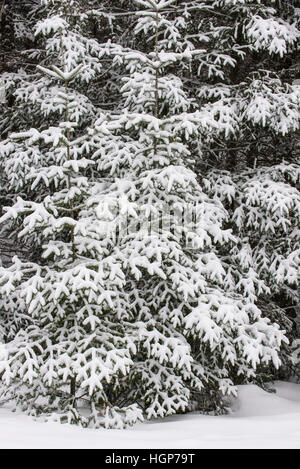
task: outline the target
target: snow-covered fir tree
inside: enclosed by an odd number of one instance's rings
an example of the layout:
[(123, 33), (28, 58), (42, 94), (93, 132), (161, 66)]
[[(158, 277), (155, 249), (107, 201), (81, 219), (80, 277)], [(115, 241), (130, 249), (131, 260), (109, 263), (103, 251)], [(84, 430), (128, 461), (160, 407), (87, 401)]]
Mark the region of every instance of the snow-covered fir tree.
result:
[[(41, 256), (26, 262), (16, 258), (10, 267), (1, 268), (0, 286), (2, 309), (25, 315), (26, 325), (1, 350), (0, 372), (2, 380), (2, 397), (12, 399), (31, 414), (45, 413), (67, 421), (84, 425), (121, 428), (140, 419), (164, 416), (192, 408), (210, 411), (224, 408), (223, 398), (236, 393), (236, 379), (254, 379), (261, 365), (280, 366), (279, 349), (286, 340), (280, 326), (263, 315), (257, 297), (269, 295), (268, 284), (256, 272), (241, 246), (242, 237), (229, 229), (230, 213), (224, 193), (224, 175), (220, 194), (216, 180), (198, 178), (192, 168), (210, 139), (224, 141), (236, 132), (240, 118), (233, 113), (238, 100), (226, 100), (228, 92), (209, 100), (203, 86), (198, 92), (186, 86), (195, 70), (212, 70), (212, 75), (220, 79), (223, 66), (235, 64), (223, 51), (215, 55), (207, 46), (210, 31), (207, 25), (188, 37), (192, 6), (197, 12), (202, 8), (199, 2), (184, 3), (181, 9), (175, 0), (135, 0), (134, 44), (142, 44), (144, 50), (109, 43), (91, 46), (89, 41), (78, 32), (75, 20), (77, 2), (56, 1), (44, 1), (49, 16), (37, 25), (36, 32), (50, 38), (44, 43), (50, 60), (39, 68), (40, 80), (49, 80), (49, 96), (40, 98), (52, 119), (51, 124), (12, 134), (1, 146), (7, 159), (17, 158), (21, 151), (35, 155), (34, 163), (18, 178), (30, 183), (30, 190), (5, 212), (1, 221), (18, 232), (21, 238), (35, 245)], [(82, 96), (75, 85), (89, 80), (100, 71), (99, 57), (106, 53), (118, 71), (122, 66), (126, 73), (121, 85), (121, 105), (112, 112), (98, 112), (97, 122), (83, 125), (84, 116), (77, 114)], [(246, 229), (236, 214), (232, 228)], [(242, 46), (237, 46), (236, 54), (242, 56)], [(252, 207), (251, 193), (245, 205)], [(218, 6), (210, 3), (207, 13)]]
[[(164, 243), (173, 241), (174, 231), (181, 248), (180, 264), (169, 263), (174, 248), (166, 248), (164, 272), (168, 284), (159, 282), (159, 287), (155, 288), (156, 277), (150, 282), (151, 288), (146, 294), (151, 319), (156, 309), (159, 320), (167, 327), (170, 320), (170, 304), (174, 309), (174, 318), (171, 322), (172, 327), (166, 334), (171, 336), (173, 327), (186, 338), (205, 371), (202, 376), (196, 375), (204, 385), (204, 392), (195, 394), (203, 398), (208, 390), (208, 402), (212, 407), (219, 398), (219, 390), (230, 393), (231, 378), (244, 374), (248, 379), (256, 374), (246, 363), (238, 365), (239, 354), (235, 355), (236, 363), (231, 362), (229, 358), (221, 361), (220, 369), (217, 364), (224, 351), (236, 333), (234, 328), (238, 326), (238, 322), (226, 331), (226, 315), (221, 306), (227, 305), (234, 317), (238, 317), (237, 311), (244, 308), (239, 302), (243, 299), (249, 304), (255, 302), (254, 290), (263, 293), (264, 285), (257, 276), (252, 277), (251, 267), (240, 261), (239, 270), (235, 270), (234, 263), (225, 253), (237, 247), (236, 240), (232, 239), (228, 231), (223, 231), (221, 226), (227, 222), (227, 214), (222, 205), (207, 198), (190, 171), (191, 179), (180, 182), (177, 171), (186, 175), (184, 168), (191, 164), (190, 141), (202, 141), (209, 133), (225, 138), (232, 133), (232, 120), (226, 109), (226, 102), (218, 105), (205, 105), (195, 112), (198, 103), (184, 91), (183, 81), (173, 73), (176, 65), (176, 75), (181, 68), (181, 77), (196, 63), (211, 60), (205, 49), (197, 49), (194, 42), (186, 39), (186, 14), (179, 16), (169, 10), (173, 2), (164, 3), (136, 2), (151, 10), (143, 12), (135, 28), (138, 43), (141, 32), (155, 44), (155, 50), (146, 54), (139, 51), (130, 51), (116, 56), (116, 62), (125, 62), (130, 73), (123, 86), (124, 104), (129, 113), (121, 118), (120, 138), (124, 138), (122, 129), (132, 129), (139, 137), (136, 151), (138, 158), (136, 163), (132, 155), (133, 149), (131, 140), (127, 159), (116, 154), (120, 176), (124, 177), (124, 164), (128, 165), (130, 177), (143, 188), (141, 200), (135, 195), (138, 191), (134, 191), (132, 201), (138, 204), (139, 210), (146, 204), (146, 213), (139, 216), (146, 220), (155, 204), (171, 208), (195, 206), (197, 224), (195, 231), (190, 232), (190, 227), (182, 226), (182, 221), (177, 212), (171, 220), (171, 232), (164, 232)], [(225, 335), (218, 346), (209, 340), (209, 326), (202, 324), (204, 310), (208, 313), (212, 334), (216, 325)], [(111, 168), (112, 174), (117, 170), (113, 148), (106, 163), (107, 149), (101, 151), (101, 168)], [(183, 299), (178, 294), (183, 280), (189, 292)], [(157, 220), (153, 214), (156, 226), (163, 226), (163, 220)], [(151, 180), (146, 192), (145, 169), (147, 178)], [(210, 230), (212, 225), (220, 230), (218, 234)], [(184, 246), (183, 238), (191, 243), (189, 247)], [(215, 209), (220, 214), (216, 226)], [(247, 289), (243, 287), (250, 281), (252, 288)], [(187, 328), (187, 317), (193, 319)], [(218, 118), (223, 109), (225, 118)], [(137, 244), (136, 238), (133, 244), (135, 253)], [(197, 285), (189, 290), (195, 280)], [(194, 270), (194, 280), (190, 269)], [(183, 266), (189, 269), (184, 273)], [(203, 340), (204, 350), (200, 349)], [(216, 306), (219, 300), (220, 310)], [(159, 178), (162, 172), (164, 179)], [(116, 126), (117, 118), (113, 118)]]

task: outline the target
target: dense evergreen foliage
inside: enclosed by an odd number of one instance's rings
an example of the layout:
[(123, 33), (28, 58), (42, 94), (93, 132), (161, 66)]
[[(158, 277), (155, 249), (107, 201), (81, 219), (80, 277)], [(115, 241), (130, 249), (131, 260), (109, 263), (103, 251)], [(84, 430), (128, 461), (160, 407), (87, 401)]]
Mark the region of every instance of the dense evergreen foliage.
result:
[(130, 1), (44, 0), (2, 1), (0, 67), (6, 100), (0, 105), (1, 250), (0, 289), (0, 399), (10, 399), (27, 412), (87, 426), (123, 427), (139, 420), (195, 409), (222, 413), (240, 382), (254, 381), (263, 386), (276, 377), (298, 377), (299, 350), (300, 182), (300, 90), (299, 39), (300, 7), (296, 2), (264, 0), (134, 0)]

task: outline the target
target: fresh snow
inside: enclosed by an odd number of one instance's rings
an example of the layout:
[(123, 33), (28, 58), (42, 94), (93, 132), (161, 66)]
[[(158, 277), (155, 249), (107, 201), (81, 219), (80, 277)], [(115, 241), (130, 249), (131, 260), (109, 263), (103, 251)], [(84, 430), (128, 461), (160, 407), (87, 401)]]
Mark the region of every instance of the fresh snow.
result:
[(0, 408), (0, 449), (25, 448), (102, 448), (106, 449), (139, 448), (193, 448), (300, 448), (300, 384), (281, 382), (276, 382), (275, 386), (277, 390), (276, 394), (266, 392), (254, 385), (248, 385), (238, 386), (238, 398), (233, 404), (233, 411), (230, 415), (216, 416), (209, 416), (193, 413), (168, 417), (138, 424), (132, 428), (125, 430), (83, 429), (66, 424), (36, 422), (29, 417), (19, 412), (13, 414), (8, 407)]

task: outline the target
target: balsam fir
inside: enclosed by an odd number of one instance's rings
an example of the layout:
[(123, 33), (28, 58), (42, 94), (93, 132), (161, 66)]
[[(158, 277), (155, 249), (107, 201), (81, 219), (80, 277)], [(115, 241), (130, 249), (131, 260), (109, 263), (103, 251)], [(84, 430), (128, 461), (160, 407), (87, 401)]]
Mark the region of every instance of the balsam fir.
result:
[[(201, 42), (187, 40), (185, 15), (178, 15), (173, 0), (137, 0), (136, 7), (135, 41), (142, 37), (147, 40), (148, 50), (143, 51), (111, 43), (100, 46), (125, 73), (120, 92), (123, 100), (115, 112), (99, 112), (97, 120), (86, 129), (80, 128), (81, 119), (76, 120), (76, 98), (73, 93), (73, 84), (87, 76), (81, 57), (89, 57), (87, 42), (76, 36), (81, 47), (80, 63), (69, 59), (69, 46), (73, 30), (62, 1), (48, 2), (50, 16), (36, 28), (44, 35), (50, 33), (50, 43), (60, 51), (54, 66), (46, 63), (38, 70), (60, 88), (49, 105), (49, 112), (54, 114), (56, 124), (40, 129), (35, 128), (12, 134), (5, 145), (11, 155), (19, 144), (39, 155), (36, 166), (30, 167), (26, 179), (31, 181), (31, 190), (38, 190), (40, 199), (19, 197), (13, 206), (7, 208), (0, 222), (13, 225), (23, 239), (34, 240), (41, 259), (25, 262), (16, 258), (10, 267), (1, 269), (1, 297), (6, 309), (9, 298), (15, 298), (29, 322), (2, 350), (0, 366), (4, 398), (10, 398), (32, 415), (43, 414), (85, 426), (121, 428), (144, 418), (162, 417), (195, 408), (205, 411), (225, 409), (224, 397), (236, 394), (235, 379), (254, 379), (259, 365), (280, 366), (279, 348), (287, 340), (279, 325), (264, 317), (256, 301), (255, 291), (266, 294), (268, 289), (245, 260), (230, 256), (239, 246), (239, 240), (228, 227), (229, 213), (219, 197), (209, 197), (205, 180), (201, 185), (193, 169), (195, 159), (190, 141), (202, 143), (210, 133), (224, 139), (231, 135), (234, 121), (223, 107), (200, 102), (184, 87), (184, 75), (204, 61), (210, 66), (209, 56)], [(59, 120), (56, 114), (58, 104), (61, 111)]]

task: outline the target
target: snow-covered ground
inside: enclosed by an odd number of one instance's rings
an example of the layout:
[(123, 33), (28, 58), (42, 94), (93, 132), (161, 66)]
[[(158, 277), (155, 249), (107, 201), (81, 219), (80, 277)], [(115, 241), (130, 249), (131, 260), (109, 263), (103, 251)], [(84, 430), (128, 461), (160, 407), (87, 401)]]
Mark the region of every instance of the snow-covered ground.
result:
[(300, 385), (291, 383), (276, 382), (277, 394), (267, 393), (254, 385), (239, 386), (239, 396), (235, 404), (234, 413), (224, 416), (205, 416), (194, 413), (187, 415), (174, 416), (164, 419), (136, 425), (134, 428), (122, 431), (118, 430), (98, 430), (82, 429), (69, 425), (63, 425), (55, 423), (37, 423), (30, 418), (20, 413), (13, 413), (6, 408), (0, 408), (0, 448), (124, 448), (238, 448), (300, 448)]

